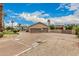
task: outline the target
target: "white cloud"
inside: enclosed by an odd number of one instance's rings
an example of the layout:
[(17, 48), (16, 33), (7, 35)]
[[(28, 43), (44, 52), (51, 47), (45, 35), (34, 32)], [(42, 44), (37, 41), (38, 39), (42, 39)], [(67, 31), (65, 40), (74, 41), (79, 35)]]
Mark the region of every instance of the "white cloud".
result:
[(79, 24), (79, 18), (73, 15), (68, 15), (70, 16), (65, 16), (53, 18), (50, 18), (51, 22), (51, 23), (63, 25), (64, 24)]
[(53, 19), (53, 22), (56, 24), (66, 24), (64, 23), (68, 24), (66, 23), (71, 24), (79, 24), (79, 4), (77, 3), (70, 3), (72, 4), (68, 3), (70, 4), (66, 3), (64, 4), (60, 4), (60, 6), (55, 10), (64, 10), (64, 8), (68, 9), (70, 11), (74, 11), (74, 14), (65, 16), (53, 18), (51, 20)]
[(55, 10), (59, 10), (59, 9), (63, 10), (65, 7), (66, 6), (67, 8), (66, 4), (61, 3), (57, 9)]
[(63, 3), (65, 4), (60, 4), (60, 6), (55, 10), (60, 10), (58, 9), (64, 10), (64, 8), (71, 10), (70, 11), (79, 9), (79, 3)]
[(13, 10), (9, 9), (3, 12), (7, 14), (10, 13), (16, 15), (18, 15), (18, 13), (15, 13)]
[(69, 9), (70, 10), (75, 10), (79, 9), (79, 4), (77, 3), (71, 3)]
[[(20, 17), (24, 18), (24, 19), (29, 21), (40, 22), (47, 23), (47, 20), (49, 19), (51, 22), (51, 24), (61, 24), (59, 25), (66, 24), (78, 24), (79, 22), (79, 18), (78, 20), (79, 16), (78, 18), (79, 12), (78, 11), (76, 12), (72, 15), (65, 16), (59, 17), (52, 18), (54, 17), (51, 18), (47, 18), (47, 19), (38, 17), (41, 15), (42, 15), (42, 14), (38, 12), (32, 13), (26, 13), (24, 12), (19, 15)], [(46, 15), (45, 13), (44, 15)], [(48, 15), (48, 14), (47, 13), (47, 15)]]
[(47, 14), (43, 11), (36, 11), (32, 13), (31, 12), (31, 16), (35, 16), (40, 17), (49, 16), (49, 14)]
[[(66, 24), (79, 24), (79, 4), (75, 3), (77, 4), (60, 4), (60, 6), (55, 10), (64, 10), (64, 8), (65, 8), (71, 11), (74, 10), (75, 11), (73, 15), (64, 16), (60, 17), (58, 17), (52, 18), (54, 17), (50, 18), (45, 19), (44, 16), (51, 16), (43, 11), (36, 11), (32, 13), (28, 13), (24, 12), (20, 14), (19, 15), (18, 13), (19, 17), (24, 18), (24, 20), (36, 22), (40, 22), (47, 23), (47, 20), (49, 19), (51, 22), (51, 24), (61, 24), (59, 25)], [(14, 14), (18, 14), (16, 13), (14, 12)], [(10, 23), (9, 25), (11, 25)], [(13, 17), (14, 17), (14, 16), (13, 15)], [(16, 26), (16, 23), (15, 24)]]
[(39, 16), (49, 16), (47, 13), (46, 15), (43, 11), (39, 12), (41, 11), (37, 11), (33, 13), (28, 13), (22, 12), (24, 13), (19, 14), (20, 17), (25, 19), (25, 20), (37, 22), (41, 22), (46, 23), (47, 21), (48, 20)]
[(35, 16), (33, 15), (37, 16), (41, 16), (44, 12), (45, 11), (36, 11), (32, 13), (31, 12), (31, 16)]
[[(6, 23), (8, 22), (5, 22), (5, 26), (10, 26), (11, 28), (12, 24), (11, 22)], [(14, 21), (13, 26), (15, 26), (19, 23), (15, 22)]]

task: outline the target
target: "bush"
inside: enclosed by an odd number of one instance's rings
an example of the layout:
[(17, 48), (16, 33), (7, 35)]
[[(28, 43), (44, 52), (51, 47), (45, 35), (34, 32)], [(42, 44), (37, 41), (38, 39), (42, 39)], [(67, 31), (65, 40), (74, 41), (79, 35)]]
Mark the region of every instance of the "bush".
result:
[(15, 33), (19, 32), (17, 30), (13, 30), (14, 34)]
[(73, 26), (73, 30), (75, 30), (75, 34), (77, 35), (79, 31), (79, 26), (78, 25), (74, 25), (76, 26)]
[(77, 27), (74, 27), (75, 31), (75, 33), (79, 39), (79, 26), (75, 26)]
[(3, 32), (0, 32), (0, 38), (4, 37), (3, 36)]
[(77, 36), (79, 39), (79, 33), (78, 31)]
[(7, 27), (4, 29), (8, 31), (9, 30), (13, 30), (15, 28)]
[(75, 34), (78, 35), (79, 35), (79, 27), (78, 25), (75, 29)]
[(18, 33), (20, 30), (17, 30)]
[(16, 33), (20, 31), (21, 30), (14, 29), (13, 32)]
[(49, 27), (51, 30), (55, 29), (55, 26), (54, 25), (50, 25)]
[(68, 30), (72, 30), (73, 28), (73, 26), (72, 25), (69, 25), (65, 26), (65, 29)]

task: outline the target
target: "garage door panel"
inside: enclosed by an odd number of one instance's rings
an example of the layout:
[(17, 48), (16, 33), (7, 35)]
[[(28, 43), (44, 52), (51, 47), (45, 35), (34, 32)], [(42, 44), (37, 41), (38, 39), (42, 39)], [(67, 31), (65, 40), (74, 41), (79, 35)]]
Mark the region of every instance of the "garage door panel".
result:
[(31, 28), (30, 31), (33, 32), (48, 32), (48, 28)]

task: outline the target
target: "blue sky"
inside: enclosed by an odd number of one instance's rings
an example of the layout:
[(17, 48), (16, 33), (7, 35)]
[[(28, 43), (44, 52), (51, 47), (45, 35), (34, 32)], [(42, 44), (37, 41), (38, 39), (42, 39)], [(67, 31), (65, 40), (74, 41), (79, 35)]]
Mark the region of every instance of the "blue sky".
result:
[[(70, 21), (71, 20), (67, 20), (66, 22), (66, 18), (70, 19), (75, 18), (73, 19), (78, 19), (78, 17), (74, 16), (79, 13), (77, 13), (79, 9), (79, 4), (75, 4), (65, 3), (66, 4), (62, 3), (6, 3), (5, 5), (4, 3), (3, 9), (4, 13), (8, 15), (4, 17), (5, 22), (6, 24), (9, 23), (12, 19), (16, 22), (15, 23), (30, 25), (33, 24), (37, 22), (41, 22), (46, 23), (48, 19), (51, 20), (51, 24), (55, 24), (68, 23), (69, 22), (70, 23)], [(71, 23), (75, 22), (72, 20), (73, 22), (71, 22)], [(77, 21), (79, 20), (75, 20), (76, 23), (76, 21)], [(65, 22), (62, 22), (63, 21)]]

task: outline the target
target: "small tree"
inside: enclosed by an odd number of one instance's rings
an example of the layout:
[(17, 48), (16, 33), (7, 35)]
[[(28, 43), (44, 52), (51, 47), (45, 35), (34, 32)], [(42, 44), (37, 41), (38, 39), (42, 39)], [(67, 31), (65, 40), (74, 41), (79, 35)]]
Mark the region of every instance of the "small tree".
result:
[(12, 29), (14, 25), (13, 26), (14, 20), (12, 18), (11, 22), (12, 24)]
[(9, 30), (11, 30), (11, 27), (6, 27), (7, 32)]
[(55, 26), (54, 25), (50, 25), (49, 27), (51, 30), (55, 29)]
[(73, 25), (68, 25), (64, 27), (66, 28), (64, 29), (68, 30), (72, 30), (73, 29)]
[(79, 35), (79, 26), (76, 26), (75, 30), (75, 34), (78, 35)]
[(4, 34), (2, 33), (4, 32), (0, 32), (0, 38), (2, 38)]

